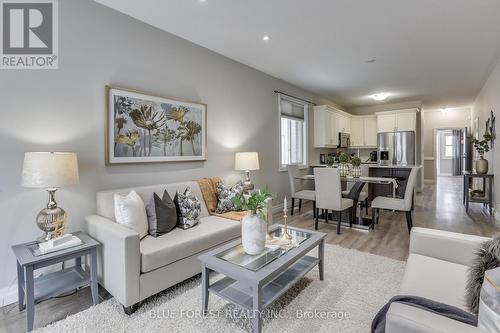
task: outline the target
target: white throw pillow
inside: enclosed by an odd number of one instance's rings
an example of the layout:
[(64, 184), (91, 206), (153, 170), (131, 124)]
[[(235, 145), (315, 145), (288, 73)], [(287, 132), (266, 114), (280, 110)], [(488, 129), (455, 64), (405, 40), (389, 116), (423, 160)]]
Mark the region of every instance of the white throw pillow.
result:
[(144, 203), (140, 196), (133, 190), (128, 195), (124, 196), (114, 193), (114, 199), (115, 215), (116, 221), (126, 227), (134, 230), (139, 233), (141, 239), (148, 234), (148, 223), (146, 211)]

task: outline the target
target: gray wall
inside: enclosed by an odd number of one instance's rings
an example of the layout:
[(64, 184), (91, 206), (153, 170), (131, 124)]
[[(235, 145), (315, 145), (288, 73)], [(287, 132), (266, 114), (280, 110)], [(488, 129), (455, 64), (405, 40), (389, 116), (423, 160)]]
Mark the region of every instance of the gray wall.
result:
[[(9, 245), (35, 239), (40, 233), (34, 222), (36, 214), (46, 204), (47, 196), (43, 190), (25, 189), (19, 185), (24, 151), (74, 151), (79, 155), (80, 185), (61, 189), (57, 194), (59, 205), (68, 211), (70, 230), (83, 229), (84, 216), (95, 211), (95, 193), (99, 190), (197, 179), (209, 175), (220, 176), (232, 183), (242, 175), (234, 171), (234, 151), (259, 151), (262, 170), (251, 173), (257, 187), (268, 186), (272, 192), (279, 192), (281, 199), (289, 190), (287, 174), (278, 172), (279, 156), (278, 138), (279, 119), (275, 89), (287, 92), (308, 99), (314, 98), (311, 94), (253, 69), (88, 0), (67, 0), (59, 2), (59, 33), (60, 61), (58, 70), (38, 71), (0, 71), (1, 120), (0, 125), (0, 209), (2, 216), (0, 238), (0, 251), (3, 255), (0, 267), (0, 298), (13, 283), (15, 278), (15, 262)], [(208, 162), (143, 165), (139, 166), (104, 166), (105, 84), (120, 85), (159, 95), (208, 103)]]

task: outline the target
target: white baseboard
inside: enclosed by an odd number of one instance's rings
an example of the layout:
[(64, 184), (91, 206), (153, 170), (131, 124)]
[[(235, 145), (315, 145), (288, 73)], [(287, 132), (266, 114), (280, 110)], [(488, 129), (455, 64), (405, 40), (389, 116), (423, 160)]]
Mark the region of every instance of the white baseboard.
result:
[(17, 284), (13, 286), (0, 289), (0, 307), (6, 306), (7, 305), (12, 304), (18, 301), (17, 288)]
[(434, 179), (424, 179), (424, 183), (427, 184), (434, 184), (436, 183)]

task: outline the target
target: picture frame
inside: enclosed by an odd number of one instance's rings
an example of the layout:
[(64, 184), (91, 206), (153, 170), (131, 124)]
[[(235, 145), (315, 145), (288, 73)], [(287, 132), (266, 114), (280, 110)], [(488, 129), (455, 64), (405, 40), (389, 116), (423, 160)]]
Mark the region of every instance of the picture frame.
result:
[(108, 85), (106, 89), (106, 144), (105, 155), (106, 165), (123, 164), (158, 163), (202, 161), (207, 160), (207, 104), (193, 102), (158, 96), (126, 88)]

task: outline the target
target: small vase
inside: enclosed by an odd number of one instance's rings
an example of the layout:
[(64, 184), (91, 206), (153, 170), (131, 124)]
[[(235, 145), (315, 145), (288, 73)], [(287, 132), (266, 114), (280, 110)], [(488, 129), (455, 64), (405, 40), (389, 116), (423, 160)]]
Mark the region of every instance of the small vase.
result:
[(258, 214), (248, 214), (243, 217), (241, 225), (242, 229), (241, 231), (242, 235), (242, 245), (245, 252), (250, 255), (257, 255), (263, 252), (265, 248), (265, 244), (267, 229), (267, 225), (265, 221), (260, 218)]
[(361, 175), (361, 167), (359, 166), (353, 166), (352, 169), (352, 177), (357, 178), (359, 178)]
[(349, 167), (347, 163), (340, 163), (338, 167), (340, 176), (342, 177), (346, 177), (348, 175), (349, 171)]
[(476, 159), (475, 164), (476, 173), (481, 174), (486, 174), (488, 171), (489, 166), (488, 165), (488, 160), (484, 159), (484, 155), (480, 155), (478, 159)]

